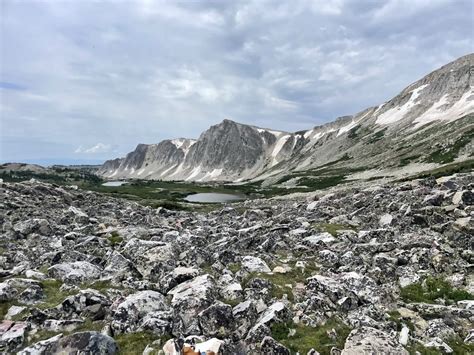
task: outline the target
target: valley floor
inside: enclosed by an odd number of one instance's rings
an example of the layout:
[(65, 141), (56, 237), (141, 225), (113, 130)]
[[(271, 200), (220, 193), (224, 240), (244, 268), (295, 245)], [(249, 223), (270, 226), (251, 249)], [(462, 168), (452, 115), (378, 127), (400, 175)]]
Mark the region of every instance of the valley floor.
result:
[(1, 183), (0, 221), (2, 225), (0, 243), (0, 352), (25, 354), (47, 354), (64, 351), (100, 354), (128, 354), (177, 353), (173, 339), (185, 338), (186, 345), (200, 351), (210, 350), (224, 354), (401, 354), (474, 353), (474, 239), (474, 173), (462, 173), (453, 176), (349, 188), (334, 192), (324, 191), (312, 196), (275, 199), (255, 199), (221, 207), (212, 211), (169, 210), (163, 207), (149, 206), (105, 194), (35, 181)]

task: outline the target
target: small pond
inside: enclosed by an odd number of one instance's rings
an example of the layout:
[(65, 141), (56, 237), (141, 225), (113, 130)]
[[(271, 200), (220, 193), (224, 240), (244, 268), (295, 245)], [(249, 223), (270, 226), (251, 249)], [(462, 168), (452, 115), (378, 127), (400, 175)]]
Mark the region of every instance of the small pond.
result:
[(212, 203), (223, 203), (244, 200), (247, 198), (243, 195), (232, 194), (226, 193), (199, 193), (195, 194), (192, 194), (185, 197), (184, 200), (189, 202)]
[(125, 181), (109, 181), (104, 183), (103, 182), (102, 186), (106, 186), (113, 187), (121, 186), (128, 183)]

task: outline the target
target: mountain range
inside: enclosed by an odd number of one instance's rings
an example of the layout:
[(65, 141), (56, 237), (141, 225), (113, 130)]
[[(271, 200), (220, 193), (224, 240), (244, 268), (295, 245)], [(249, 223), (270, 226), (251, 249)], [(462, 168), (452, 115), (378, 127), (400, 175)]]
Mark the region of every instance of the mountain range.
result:
[(474, 120), (474, 54), (468, 54), (436, 70), (410, 85), (392, 99), (378, 106), (368, 108), (354, 115), (341, 117), (332, 122), (305, 131), (288, 132), (256, 127), (235, 122), (227, 119), (203, 132), (198, 139), (183, 138), (168, 140), (155, 144), (140, 144), (124, 157), (106, 161), (97, 173), (107, 179), (120, 179), (127, 178), (194, 181), (228, 181), (261, 180), (271, 183), (302, 184), (308, 176), (317, 176), (328, 171), (345, 171), (344, 175), (371, 177), (379, 175), (402, 175), (432, 169), (441, 164), (471, 160), (473, 156)]

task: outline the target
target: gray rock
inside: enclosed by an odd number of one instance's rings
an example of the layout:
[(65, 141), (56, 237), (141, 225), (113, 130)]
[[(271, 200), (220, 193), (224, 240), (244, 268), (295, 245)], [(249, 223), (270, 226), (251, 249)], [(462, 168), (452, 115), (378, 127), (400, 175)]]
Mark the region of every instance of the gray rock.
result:
[(394, 354), (407, 355), (409, 354), (390, 334), (374, 328), (366, 327), (361, 328), (351, 331), (351, 332), (346, 340), (344, 348), (342, 351), (341, 355), (346, 355), (373, 354)]
[(4, 320), (0, 324), (0, 351), (7, 353), (11, 353), (16, 350), (22, 345), (25, 340), (28, 327), (28, 324), (24, 322), (15, 322)]
[(78, 262), (64, 263), (58, 264), (51, 266), (48, 270), (48, 276), (59, 279), (64, 282), (78, 284), (78, 283), (94, 281), (100, 277), (101, 271), (98, 267), (88, 262), (84, 261), (76, 261)]
[(152, 312), (168, 311), (169, 307), (164, 296), (157, 292), (148, 290), (146, 291), (140, 291), (129, 296), (117, 306), (113, 313), (112, 327), (116, 330), (122, 332), (130, 332), (135, 330), (140, 327), (142, 319)]
[(106, 335), (96, 332), (82, 332), (76, 333), (60, 338), (55, 351), (59, 353), (90, 354), (108, 355), (119, 354), (119, 349), (114, 339)]
[(218, 301), (213, 304), (209, 307), (199, 313), (198, 317), (200, 326), (203, 334), (206, 336), (216, 337), (221, 338), (225, 338), (232, 332), (234, 325), (233, 311), (231, 306), (227, 304)]
[(242, 260), (242, 270), (249, 272), (261, 272), (266, 273), (271, 272), (271, 270), (265, 262), (261, 259), (257, 257), (251, 256), (245, 256)]
[(260, 346), (263, 354), (285, 355), (290, 355), (290, 351), (284, 346), (276, 341), (271, 337), (267, 336), (263, 338), (263, 339)]

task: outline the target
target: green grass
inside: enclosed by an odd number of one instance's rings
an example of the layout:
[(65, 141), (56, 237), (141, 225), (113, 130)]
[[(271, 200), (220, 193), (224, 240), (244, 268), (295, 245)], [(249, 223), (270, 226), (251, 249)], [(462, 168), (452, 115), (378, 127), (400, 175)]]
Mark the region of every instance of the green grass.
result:
[[(305, 354), (313, 348), (321, 354), (324, 355), (329, 355), (332, 347), (343, 348), (345, 341), (351, 330), (349, 327), (340, 321), (335, 319), (330, 319), (323, 325), (316, 327), (312, 327), (300, 324), (294, 324), (293, 322), (281, 323), (276, 323), (272, 324), (271, 329), (273, 338), (281, 343), (289, 349), (293, 355), (297, 352), (301, 354)], [(333, 340), (327, 333), (333, 329), (336, 331), (336, 336)], [(290, 329), (295, 329), (296, 333), (290, 337), (289, 334)]]
[(228, 269), (234, 273), (234, 274), (238, 272), (239, 270), (240, 272), (241, 266), (239, 263), (232, 263), (228, 265), (227, 264), (227, 269)]
[(109, 237), (107, 238), (109, 241), (112, 247), (113, 247), (122, 243), (123, 241), (123, 237), (119, 235), (120, 234), (116, 231), (113, 231)]
[(16, 302), (14, 301), (3, 301), (1, 302), (0, 303), (0, 317), (1, 319), (5, 319), (6, 314), (7, 314), (10, 307), (16, 305), (16, 306), (20, 305)]
[(311, 225), (313, 229), (319, 232), (326, 232), (330, 234), (335, 237), (337, 236), (338, 231), (343, 230), (355, 230), (355, 228), (351, 226), (342, 224), (326, 223), (315, 223)]
[(270, 281), (272, 285), (270, 292), (271, 297), (279, 299), (283, 298), (286, 293), (289, 301), (294, 301), (293, 288), (297, 283), (304, 283), (308, 277), (313, 276), (319, 269), (312, 261), (308, 262), (304, 270), (294, 267), (286, 273), (274, 273), (270, 274), (266, 273), (251, 273), (242, 280), (242, 287), (245, 289), (252, 278), (261, 278)]
[(36, 306), (41, 309), (51, 308), (56, 306), (60, 304), (65, 298), (76, 293), (75, 291), (61, 291), (60, 288), (63, 284), (61, 281), (53, 279), (49, 279), (41, 281), (41, 286), (42, 286), (45, 297), (44, 301)]
[(171, 337), (164, 336), (160, 337), (150, 332), (138, 332), (134, 333), (124, 333), (114, 337), (119, 347), (120, 354), (141, 354), (146, 347), (146, 346), (159, 339), (161, 339), (161, 344), (163, 344)]
[(232, 307), (234, 307), (241, 303), (244, 300), (240, 299), (221, 299), (221, 303), (222, 302), (231, 306)]
[(433, 303), (438, 299), (443, 299), (449, 303), (454, 303), (463, 300), (474, 300), (474, 295), (465, 290), (453, 288), (450, 283), (441, 278), (429, 277), (422, 283), (422, 282), (409, 285), (405, 287), (401, 288), (400, 297), (406, 302), (412, 302)]

